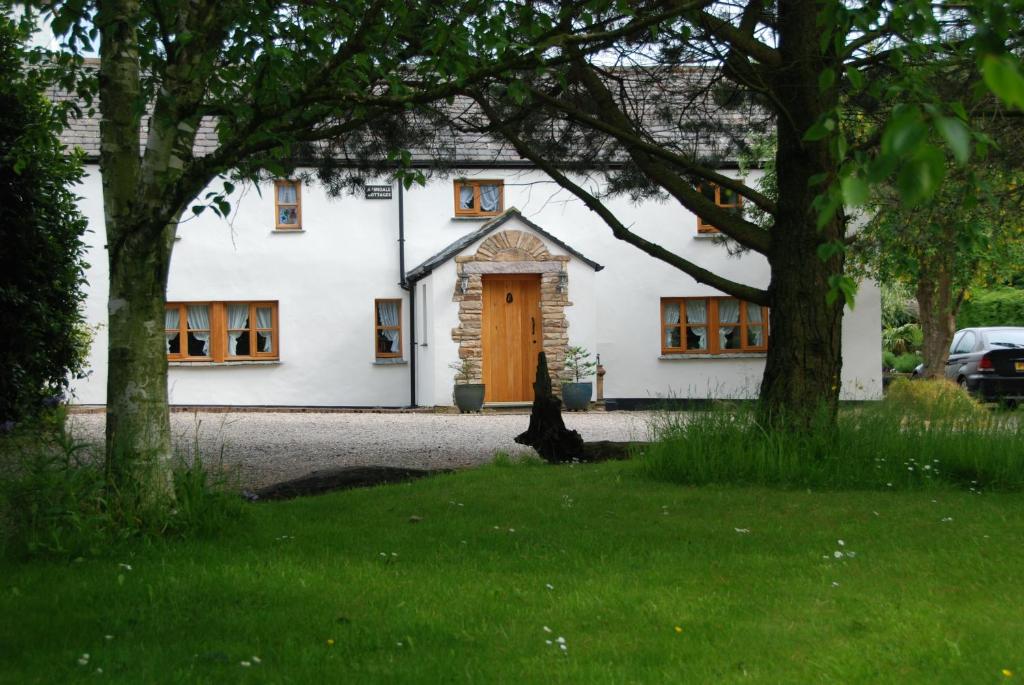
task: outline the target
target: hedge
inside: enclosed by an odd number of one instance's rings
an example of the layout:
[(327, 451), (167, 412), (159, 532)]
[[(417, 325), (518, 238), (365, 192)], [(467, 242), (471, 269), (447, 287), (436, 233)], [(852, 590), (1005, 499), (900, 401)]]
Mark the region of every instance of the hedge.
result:
[(961, 307), (957, 320), (958, 328), (986, 326), (1024, 326), (1024, 290), (1011, 288), (999, 288), (990, 290), (974, 289), (970, 298), (965, 300)]

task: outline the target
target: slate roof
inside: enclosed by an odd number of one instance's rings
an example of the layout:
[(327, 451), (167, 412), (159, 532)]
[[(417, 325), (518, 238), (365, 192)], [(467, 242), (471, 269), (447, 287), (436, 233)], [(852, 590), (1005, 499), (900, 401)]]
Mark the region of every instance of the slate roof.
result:
[(472, 244), (485, 237), (506, 223), (512, 218), (516, 218), (546, 240), (560, 247), (596, 271), (602, 271), (604, 267), (585, 256), (522, 215), (518, 208), (512, 207), (488, 221), (475, 231), (460, 238), (406, 273), (407, 282), (414, 283), (429, 275), (434, 269), (455, 256)]
[[(699, 159), (736, 160), (735, 141), (764, 133), (762, 112), (755, 107), (725, 107), (709, 94), (709, 85), (714, 79), (704, 70), (693, 68), (677, 68), (669, 74), (638, 69), (624, 69), (615, 73), (617, 88), (630, 96), (631, 115), (643, 121), (647, 133), (655, 142)], [(415, 164), (428, 165), (443, 152), (450, 166), (533, 166), (508, 143), (488, 134), (448, 128), (427, 146), (410, 149)], [(71, 121), (61, 136), (63, 144), (81, 147), (89, 159), (96, 160), (100, 153), (100, 115), (97, 106), (91, 117), (82, 103), (83, 118)], [(473, 128), (480, 125), (480, 113), (467, 98), (457, 98), (444, 108), (447, 114)], [(196, 157), (216, 151), (218, 141), (214, 118), (205, 118), (201, 123), (194, 145)], [(624, 152), (610, 144), (604, 161), (614, 164), (625, 159)], [(148, 117), (143, 117), (140, 133), (140, 148), (144, 146), (148, 130)], [(50, 96), (55, 101), (74, 99), (73, 95), (51, 89)], [(716, 126), (694, 125), (696, 121), (714, 121)]]

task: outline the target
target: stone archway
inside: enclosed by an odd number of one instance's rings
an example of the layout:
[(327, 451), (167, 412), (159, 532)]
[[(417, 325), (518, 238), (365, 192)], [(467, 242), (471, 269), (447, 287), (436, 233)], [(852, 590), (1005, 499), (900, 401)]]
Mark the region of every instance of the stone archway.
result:
[(565, 308), (573, 304), (568, 299), (568, 256), (551, 255), (542, 241), (530, 233), (517, 230), (507, 230), (494, 233), (485, 240), (473, 255), (455, 256), (457, 276), (452, 300), (459, 303), (459, 325), (451, 331), (453, 340), (459, 343), (459, 359), (473, 359), (477, 361), (472, 382), (481, 383), (482, 365), (481, 324), (483, 284), (482, 277), (487, 274), (539, 274), (541, 280), (540, 299), (543, 339), (542, 348), (546, 354), (553, 388), (560, 395), (568, 335)]

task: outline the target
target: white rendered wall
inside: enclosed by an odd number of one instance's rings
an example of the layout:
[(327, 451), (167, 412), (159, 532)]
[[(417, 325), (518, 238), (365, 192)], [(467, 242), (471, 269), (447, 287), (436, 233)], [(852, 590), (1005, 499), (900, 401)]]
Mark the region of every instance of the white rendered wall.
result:
[[(275, 365), (171, 366), (169, 373), (170, 400), (176, 404), (334, 406), (403, 406), (409, 404), (409, 364), (379, 365), (373, 362), (373, 299), (402, 298), (404, 359), (410, 359), (409, 296), (398, 286), (398, 201), (348, 196), (330, 200), (318, 186), (302, 187), (302, 233), (274, 231), (273, 186), (265, 184), (260, 195), (252, 188), (240, 188), (230, 200), (235, 211), (229, 224), (208, 212), (181, 225), (172, 261), (168, 290), (168, 300), (278, 300), (281, 362)], [(764, 358), (660, 359), (660, 297), (721, 294), (614, 237), (604, 223), (567, 192), (536, 171), (490, 170), (462, 172), (461, 177), (504, 180), (506, 208), (517, 207), (525, 217), (606, 268), (597, 273), (574, 258), (569, 264), (569, 340), (602, 355), (606, 398), (749, 396), (757, 392)], [(724, 246), (696, 235), (696, 217), (673, 201), (633, 204), (623, 198), (608, 203), (633, 231), (725, 276), (757, 287), (768, 285), (767, 262), (757, 253), (730, 258)], [(448, 260), (424, 280), (418, 293), (417, 331), (419, 405), (451, 405), (452, 372), (447, 365), (458, 357), (451, 330), (458, 325), (457, 304), (451, 301), (455, 280), (454, 262)], [(452, 179), (434, 179), (405, 193), (406, 269), (410, 269), (482, 225), (480, 220), (453, 219)], [(844, 325), (843, 398), (858, 399), (880, 397), (880, 302), (877, 288), (866, 283)], [(95, 165), (81, 188), (82, 207), (90, 221), (88, 321), (106, 322), (107, 264), (103, 245), (101, 188)], [(92, 377), (74, 384), (78, 403), (104, 403), (106, 344), (105, 327), (98, 332), (91, 356)], [(565, 252), (541, 237), (553, 254)], [(513, 219), (500, 229), (522, 228)]]

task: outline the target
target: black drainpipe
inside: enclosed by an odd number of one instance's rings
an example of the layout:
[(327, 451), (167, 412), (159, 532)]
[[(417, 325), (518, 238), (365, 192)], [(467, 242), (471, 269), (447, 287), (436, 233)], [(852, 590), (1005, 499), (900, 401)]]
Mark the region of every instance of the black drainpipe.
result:
[(409, 367), (410, 371), (410, 407), (416, 407), (416, 353), (417, 349), (416, 334), (415, 283), (410, 284), (407, 279), (405, 270), (404, 231), (404, 183), (398, 179), (398, 205), (399, 211), (398, 224), (399, 262), (400, 278), (399, 285), (409, 293), (410, 341), (409, 347), (410, 361)]

